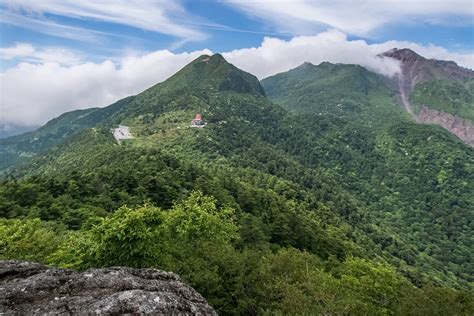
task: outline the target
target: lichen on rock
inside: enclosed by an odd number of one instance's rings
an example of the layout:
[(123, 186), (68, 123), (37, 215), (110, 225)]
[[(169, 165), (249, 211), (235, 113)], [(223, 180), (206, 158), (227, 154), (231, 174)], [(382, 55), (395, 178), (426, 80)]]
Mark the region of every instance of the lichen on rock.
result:
[(208, 304), (204, 298), (191, 287), (182, 282), (176, 274), (155, 269), (137, 269), (122, 267), (116, 267), (100, 269), (91, 269), (84, 272), (78, 272), (73, 270), (53, 268), (26, 261), (12, 260), (0, 261), (0, 314), (71, 314), (150, 314), (183, 315), (217, 315), (214, 309)]

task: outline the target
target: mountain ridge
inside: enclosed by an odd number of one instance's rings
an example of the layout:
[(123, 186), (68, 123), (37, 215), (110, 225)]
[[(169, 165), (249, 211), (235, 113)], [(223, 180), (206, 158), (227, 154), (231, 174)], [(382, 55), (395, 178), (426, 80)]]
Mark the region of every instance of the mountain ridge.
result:
[(181, 89), (185, 87), (191, 88), (208, 89), (212, 89), (218, 91), (233, 91), (241, 93), (247, 93), (259, 95), (265, 95), (257, 78), (253, 75), (238, 68), (226, 61), (221, 54), (208, 55), (204, 54), (193, 60), (165, 81), (149, 88), (144, 91), (152, 90), (156, 87), (166, 85), (172, 85), (178, 83), (177, 89)]
[[(474, 172), (472, 168), (473, 150), (447, 131), (435, 126), (418, 124), (396, 104), (395, 94), (381, 77), (360, 66), (324, 63), (318, 66), (310, 65), (257, 82), (255, 77), (235, 68), (220, 56), (202, 56), (168, 80), (105, 108), (72, 114), (45, 126), (41, 141), (51, 147), (37, 153), (3, 177), (0, 186), (0, 238), (7, 241), (0, 253), (1, 258), (23, 258), (76, 269), (122, 265), (134, 267), (153, 267), (178, 273), (223, 314), (270, 312), (323, 313), (405, 314), (415, 306), (424, 311), (436, 310), (452, 301), (463, 302), (456, 310), (468, 309), (473, 271), (469, 259), (472, 252), (470, 215), (473, 209)], [(128, 126), (134, 138), (117, 142), (110, 131), (120, 124)], [(60, 123), (79, 126), (62, 139)], [(190, 125), (197, 112), (207, 124), (200, 129)], [(318, 298), (320, 293), (333, 293), (324, 305)]]

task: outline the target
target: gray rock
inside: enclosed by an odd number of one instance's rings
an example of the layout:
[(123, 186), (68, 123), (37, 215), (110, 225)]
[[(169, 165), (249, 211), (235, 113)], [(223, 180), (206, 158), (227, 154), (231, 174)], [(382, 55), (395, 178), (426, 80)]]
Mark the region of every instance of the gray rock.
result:
[(186, 315), (218, 315), (215, 311), (198, 292), (181, 281), (179, 277), (175, 274), (154, 269), (137, 269), (122, 267), (118, 267), (99, 269), (91, 269), (81, 273), (73, 270), (52, 268), (31, 262), (15, 260), (0, 261), (0, 315), (25, 314), (31, 315), (38, 314), (145, 314)]
[(426, 106), (422, 106), (418, 115), (417, 120), (422, 123), (429, 124), (434, 124), (442, 127), (448, 130), (466, 143), (472, 147), (474, 147), (474, 124), (467, 120), (457, 116), (441, 111), (430, 109)]

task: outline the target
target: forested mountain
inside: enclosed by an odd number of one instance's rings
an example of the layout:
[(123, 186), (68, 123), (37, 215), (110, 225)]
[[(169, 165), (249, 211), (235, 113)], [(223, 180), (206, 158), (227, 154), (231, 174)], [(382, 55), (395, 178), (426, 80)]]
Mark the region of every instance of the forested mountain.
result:
[(392, 49), (382, 55), (400, 61), (401, 71), (393, 80), (393, 84), (400, 95), (400, 100), (406, 110), (414, 116), (418, 122), (423, 123), (439, 125), (451, 132), (470, 145), (474, 147), (474, 71), (458, 66), (455, 62), (431, 59), (427, 59), (408, 49)]
[[(471, 240), (474, 183), (473, 172), (473, 151), (446, 132), (432, 126), (418, 125), (393, 104), (393, 96), (388, 88), (383, 85), (382, 79), (357, 66), (345, 65), (329, 65), (324, 63), (318, 66), (306, 64), (294, 70), (265, 79), (262, 83), (270, 99), (302, 117), (301, 123), (309, 115), (332, 117), (339, 124), (326, 127), (325, 132), (317, 141), (328, 159), (312, 159), (311, 149), (307, 151), (299, 149), (301, 157), (314, 167), (322, 166), (335, 172), (338, 183), (366, 204), (370, 214), (376, 222), (383, 222), (385, 227), (395, 229), (397, 237), (413, 247), (409, 261), (424, 261), (428, 256), (433, 264), (446, 273), (456, 273), (460, 275), (472, 275)], [(334, 146), (334, 139), (343, 140), (344, 145)], [(361, 73), (372, 79), (360, 80)], [(336, 82), (328, 86), (326, 82)]]
[[(2, 167), (11, 167), (26, 155), (25, 163), (5, 172), (0, 187), (0, 258), (23, 258), (78, 269), (116, 265), (157, 268), (174, 271), (195, 288), (222, 314), (302, 313), (343, 314), (470, 314), (474, 309), (473, 290), (472, 230), (474, 178), (473, 162), (474, 151), (450, 133), (436, 126), (418, 125), (396, 102), (396, 94), (383, 79), (359, 66), (324, 63), (318, 66), (308, 64), (259, 82), (255, 77), (234, 67), (217, 54), (198, 58), (166, 81), (108, 107), (68, 113), (50, 122), (38, 131), (1, 141), (2, 160), (6, 152), (13, 158)], [(120, 124), (129, 127), (134, 138), (117, 142), (110, 131)], [(200, 113), (207, 124), (200, 128), (189, 126), (196, 113)]]
[(82, 110), (78, 110), (65, 113), (56, 118), (52, 119), (43, 126), (35, 131), (2, 139), (0, 139), (0, 174), (4, 170), (22, 163), (37, 155), (45, 153), (49, 150), (82, 130), (93, 127), (108, 118), (123, 106), (129, 102), (133, 97), (129, 97), (119, 101), (105, 108), (93, 108)]

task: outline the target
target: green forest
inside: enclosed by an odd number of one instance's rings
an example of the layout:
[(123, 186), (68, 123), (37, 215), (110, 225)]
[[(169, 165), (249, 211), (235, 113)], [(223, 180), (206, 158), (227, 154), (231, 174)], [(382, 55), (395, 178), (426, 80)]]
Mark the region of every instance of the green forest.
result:
[[(152, 267), (176, 273), (203, 295), (221, 315), (297, 314), (350, 315), (472, 315), (474, 311), (474, 193), (474, 150), (440, 127), (416, 124), (395, 102), (393, 92), (382, 78), (359, 66), (324, 64), (317, 66), (307, 64), (259, 82), (257, 78), (230, 65), (219, 55), (213, 55), (207, 64), (200, 57), (166, 81), (105, 108), (72, 112), (52, 121), (35, 132), (0, 141), (0, 154), (9, 159), (3, 162), (0, 186), (0, 258), (32, 260), (55, 266), (80, 270), (109, 266)], [(117, 142), (110, 131), (119, 124), (129, 126), (134, 138)], [(194, 113), (201, 113), (207, 124), (204, 128), (189, 128)]]

